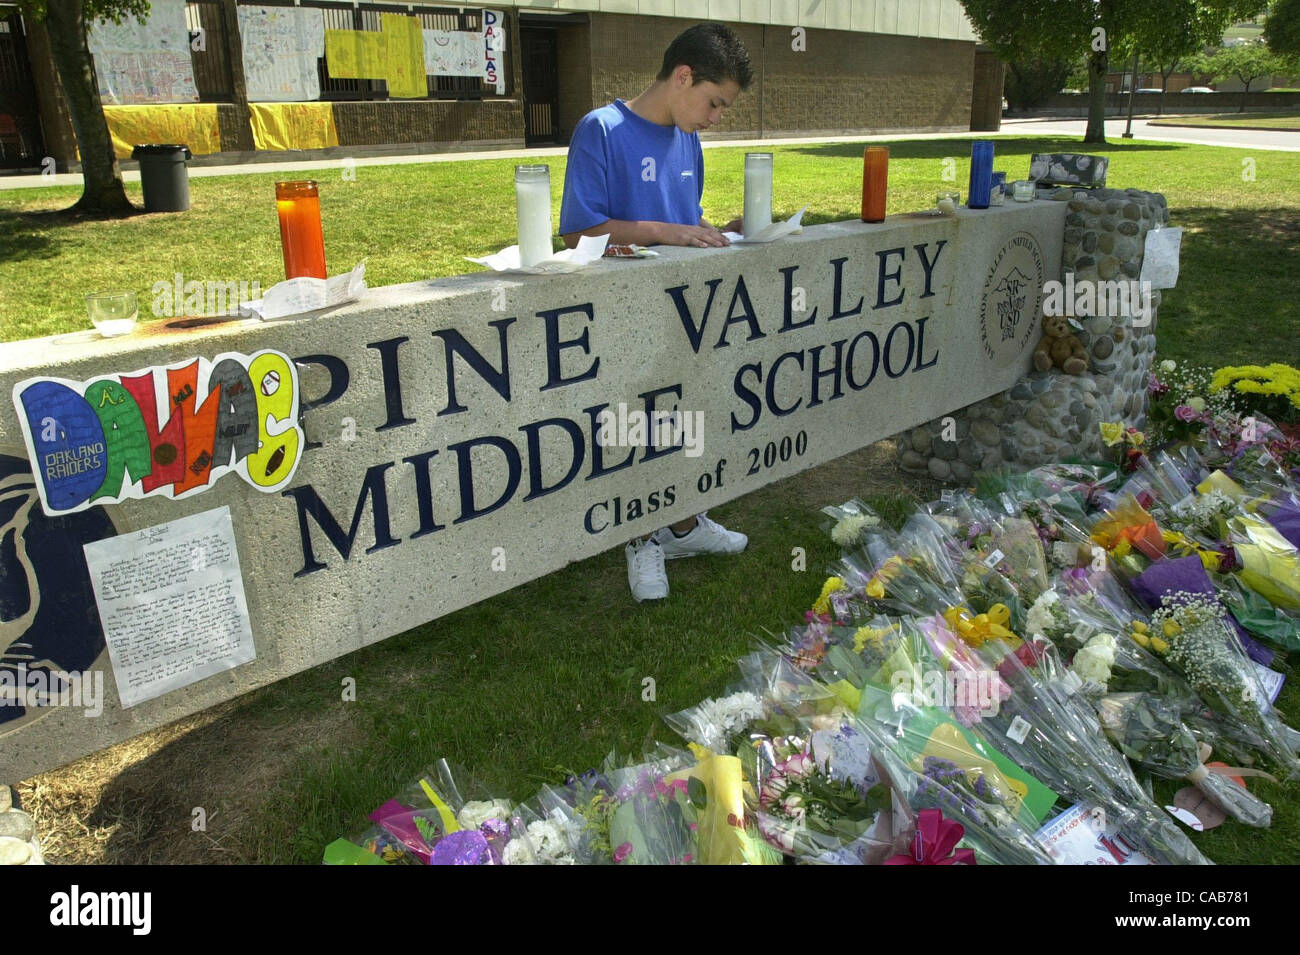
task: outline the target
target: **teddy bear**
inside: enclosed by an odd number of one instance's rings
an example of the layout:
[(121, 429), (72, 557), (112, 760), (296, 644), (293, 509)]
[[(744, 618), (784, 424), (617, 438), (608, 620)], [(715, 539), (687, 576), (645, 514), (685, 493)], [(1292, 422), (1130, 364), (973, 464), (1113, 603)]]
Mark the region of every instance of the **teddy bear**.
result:
[(1062, 316), (1043, 316), (1043, 335), (1034, 352), (1034, 367), (1040, 371), (1047, 371), (1055, 367), (1071, 375), (1079, 375), (1088, 369), (1087, 352), (1080, 340), (1070, 329), (1066, 318)]

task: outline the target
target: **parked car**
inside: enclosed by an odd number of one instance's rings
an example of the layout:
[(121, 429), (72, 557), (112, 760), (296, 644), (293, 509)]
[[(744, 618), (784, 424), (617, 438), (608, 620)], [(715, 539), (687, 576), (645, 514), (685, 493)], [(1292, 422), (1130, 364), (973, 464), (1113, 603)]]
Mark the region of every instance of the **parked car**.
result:
[(1211, 93), (1216, 91), (1208, 87), (1200, 86), (1194, 86), (1192, 87), (1187, 87), (1180, 91), (1182, 93)]
[(1160, 88), (1138, 88), (1135, 92), (1138, 94), (1159, 94), (1163, 92)]

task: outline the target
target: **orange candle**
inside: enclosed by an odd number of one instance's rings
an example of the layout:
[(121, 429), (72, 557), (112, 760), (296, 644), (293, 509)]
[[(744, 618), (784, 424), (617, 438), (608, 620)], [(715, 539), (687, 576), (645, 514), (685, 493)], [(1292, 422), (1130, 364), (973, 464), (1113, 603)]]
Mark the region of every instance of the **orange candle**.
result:
[(882, 222), (885, 216), (887, 185), (887, 175), (889, 152), (888, 147), (876, 146), (865, 147), (862, 195), (862, 220), (868, 222)]
[(276, 196), (286, 277), (290, 279), (300, 277), (327, 278), (317, 181), (286, 181), (276, 183)]

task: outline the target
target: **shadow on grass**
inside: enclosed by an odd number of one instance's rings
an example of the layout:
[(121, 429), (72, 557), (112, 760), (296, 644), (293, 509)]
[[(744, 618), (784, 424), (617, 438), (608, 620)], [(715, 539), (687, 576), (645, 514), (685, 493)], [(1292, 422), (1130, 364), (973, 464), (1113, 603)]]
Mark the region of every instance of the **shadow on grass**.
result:
[(0, 212), (0, 261), (18, 261), (37, 257), (48, 258), (61, 253), (57, 230), (85, 223), (124, 220), (147, 214), (142, 208), (136, 208), (128, 216), (110, 216), (86, 214), (69, 208), (54, 210), (44, 210), (25, 212)]
[(1204, 363), (1212, 355), (1216, 364), (1284, 362), (1294, 365), (1300, 363), (1300, 338), (1296, 337), (1293, 299), (1294, 263), (1300, 254), (1300, 209), (1190, 206), (1171, 206), (1171, 225), (1184, 227), (1178, 286), (1163, 293), (1159, 335), (1161, 356)]

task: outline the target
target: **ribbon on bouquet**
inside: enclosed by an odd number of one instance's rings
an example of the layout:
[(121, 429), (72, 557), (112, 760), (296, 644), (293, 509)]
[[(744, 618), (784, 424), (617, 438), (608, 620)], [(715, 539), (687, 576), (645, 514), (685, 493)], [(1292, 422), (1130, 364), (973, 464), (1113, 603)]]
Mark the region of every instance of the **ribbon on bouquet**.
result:
[(955, 632), (967, 643), (975, 647), (980, 647), (990, 639), (1001, 639), (1014, 647), (1021, 643), (1020, 638), (1005, 626), (1010, 620), (1010, 610), (1004, 603), (994, 603), (986, 613), (974, 614), (964, 606), (949, 607), (943, 615), (950, 628)]
[(1269, 773), (1262, 770), (1249, 768), (1224, 766), (1209, 766), (1205, 765), (1211, 753), (1211, 746), (1201, 741), (1198, 747), (1198, 757), (1201, 764), (1184, 778), (1195, 784), (1207, 777), (1211, 773), (1215, 773), (1229, 777), (1247, 777), (1251, 776), (1264, 778), (1271, 782), (1278, 783), (1277, 779)]
[(956, 845), (965, 835), (964, 826), (943, 816), (939, 809), (923, 809), (918, 812), (916, 818), (916, 831), (912, 841), (912, 855), (898, 854), (885, 860), (884, 865), (937, 865), (978, 864), (972, 849), (955, 849)]

